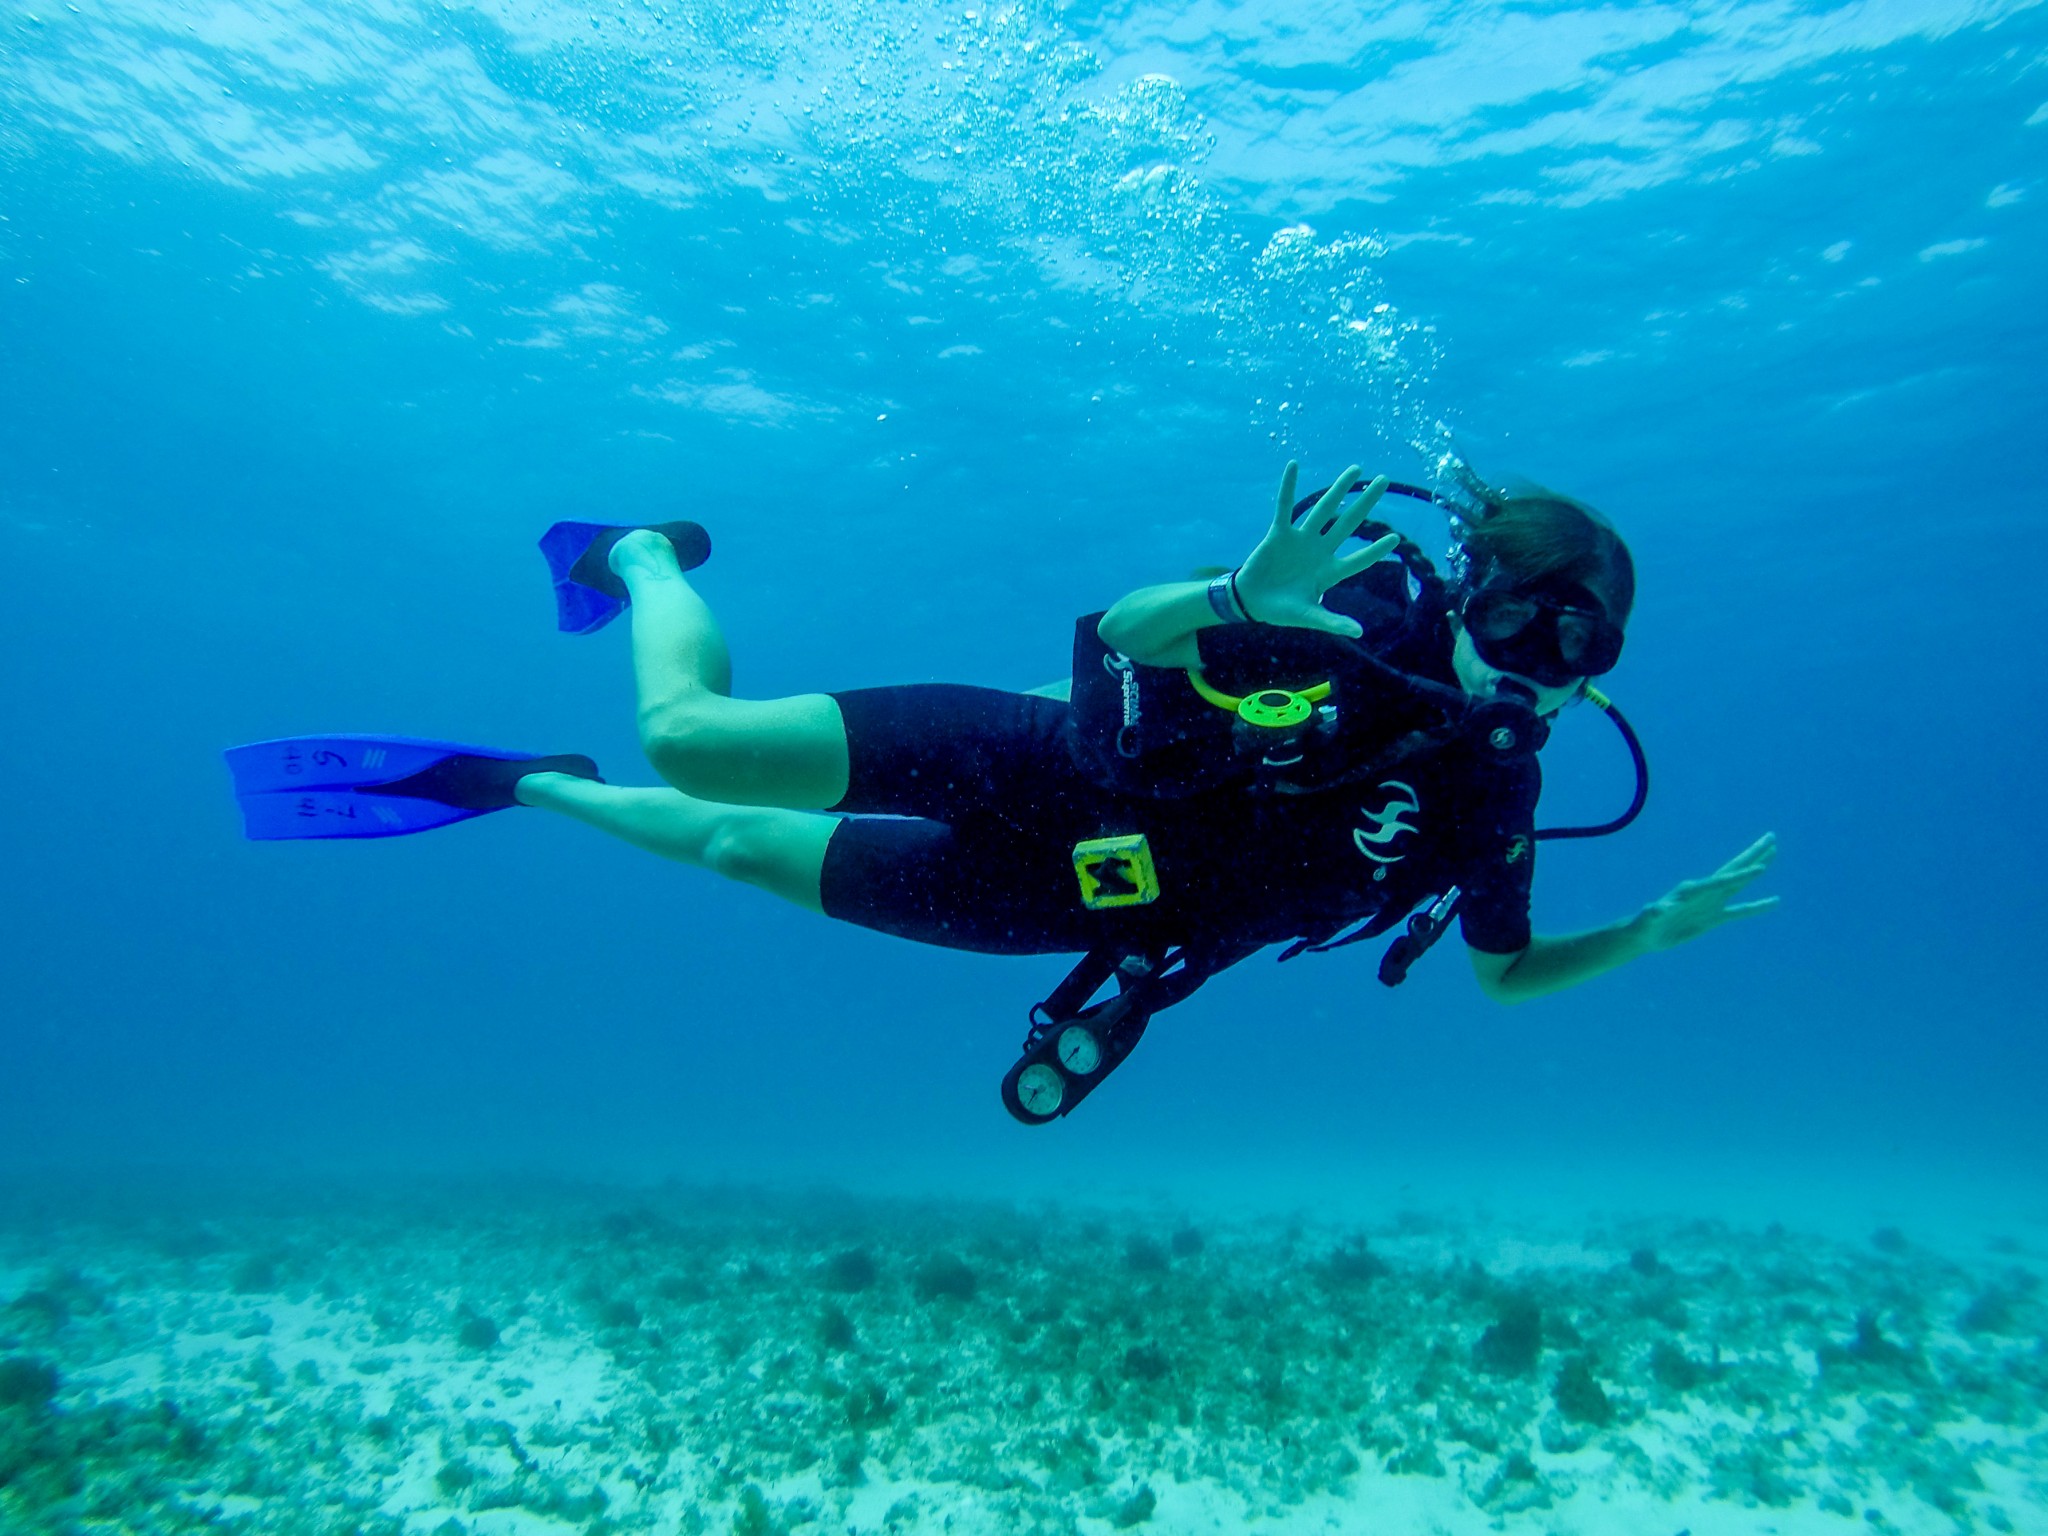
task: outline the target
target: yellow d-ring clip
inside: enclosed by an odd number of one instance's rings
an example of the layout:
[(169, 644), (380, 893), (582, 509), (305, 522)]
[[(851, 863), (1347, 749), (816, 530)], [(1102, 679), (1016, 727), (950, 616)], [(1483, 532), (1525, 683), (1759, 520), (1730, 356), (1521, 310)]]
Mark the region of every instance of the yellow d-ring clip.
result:
[(1240, 719), (1253, 726), (1275, 729), (1298, 725), (1310, 717), (1313, 707), (1309, 699), (1303, 694), (1284, 689), (1272, 688), (1258, 691), (1243, 697), (1237, 705), (1236, 712)]
[(1160, 893), (1157, 874), (1147, 839), (1142, 833), (1083, 840), (1073, 847), (1073, 863), (1079, 882), (1081, 904), (1091, 911), (1147, 904), (1156, 900)]

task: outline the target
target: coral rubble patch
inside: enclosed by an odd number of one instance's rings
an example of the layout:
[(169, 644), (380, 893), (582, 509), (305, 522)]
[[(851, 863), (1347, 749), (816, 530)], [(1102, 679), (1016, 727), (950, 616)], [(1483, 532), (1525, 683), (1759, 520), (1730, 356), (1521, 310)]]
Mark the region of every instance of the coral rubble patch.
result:
[(735, 1189), (451, 1188), (232, 1198), (207, 1191), (13, 1190), (0, 1197), (0, 1531), (27, 1536), (102, 1530), (322, 1536), (545, 1536), (549, 1533), (1056, 1532), (1345, 1529), (1370, 1510), (1375, 1532), (1569, 1528), (1573, 1508), (1638, 1509), (1676, 1531), (1762, 1512), (1907, 1532), (2048, 1529), (2048, 1311), (2024, 1253), (1954, 1263), (1892, 1234), (1865, 1246), (1701, 1223), (1594, 1230), (1552, 1251), (1442, 1219), (1319, 1232), (1309, 1221), (1237, 1222)]

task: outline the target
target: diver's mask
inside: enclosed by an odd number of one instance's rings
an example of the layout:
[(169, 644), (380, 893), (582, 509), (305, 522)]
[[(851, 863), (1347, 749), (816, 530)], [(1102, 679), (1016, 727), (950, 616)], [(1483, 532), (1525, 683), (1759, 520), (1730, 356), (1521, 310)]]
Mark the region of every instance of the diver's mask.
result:
[(1617, 664), (1623, 645), (1623, 632), (1585, 589), (1574, 584), (1539, 583), (1533, 586), (1487, 585), (1472, 591), (1464, 600), (1461, 616), (1479, 658), (1495, 670), (1525, 677), (1547, 687), (1560, 687), (1608, 672)]

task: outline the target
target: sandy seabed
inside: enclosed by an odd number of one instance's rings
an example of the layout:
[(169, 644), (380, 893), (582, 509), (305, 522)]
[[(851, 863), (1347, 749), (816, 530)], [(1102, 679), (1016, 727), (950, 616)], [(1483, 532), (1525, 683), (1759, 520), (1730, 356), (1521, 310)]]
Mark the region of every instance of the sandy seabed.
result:
[(1309, 1219), (1195, 1220), (1156, 1208), (1129, 1212), (686, 1186), (628, 1189), (501, 1181), (405, 1190), (316, 1184), (252, 1194), (76, 1182), (0, 1191), (0, 1532), (236, 1532), (467, 1536), (1053, 1532), (1679, 1533), (2048, 1531), (2048, 1308), (2031, 1248), (2007, 1239), (1960, 1260), (1883, 1229), (1856, 1243), (1713, 1222), (1603, 1222), (1569, 1233), (1416, 1212), (1365, 1227), (1324, 1228)]

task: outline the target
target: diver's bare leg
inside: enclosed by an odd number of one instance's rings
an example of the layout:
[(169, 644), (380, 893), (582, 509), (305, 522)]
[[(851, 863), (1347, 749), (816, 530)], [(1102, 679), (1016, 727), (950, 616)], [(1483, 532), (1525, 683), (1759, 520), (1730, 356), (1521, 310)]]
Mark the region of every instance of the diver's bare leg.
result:
[(813, 912), (822, 912), (821, 873), (826, 846), (838, 822), (837, 818), (784, 809), (724, 804), (694, 798), (671, 789), (611, 786), (561, 773), (535, 773), (519, 780), (515, 791), (521, 803), (561, 813), (645, 850), (756, 887)]
[(609, 562), (628, 587), (642, 748), (661, 777), (688, 795), (735, 805), (820, 809), (836, 805), (846, 794), (849, 768), (844, 724), (836, 701), (823, 693), (760, 701), (732, 699), (729, 653), (715, 617), (681, 572), (670, 544), (659, 534), (642, 530), (617, 541)]

